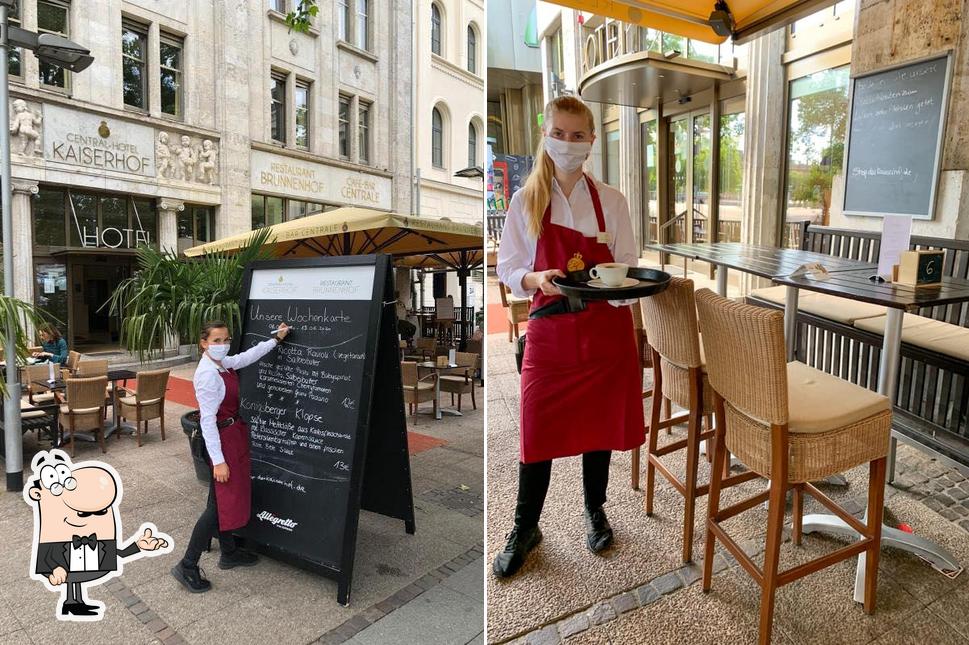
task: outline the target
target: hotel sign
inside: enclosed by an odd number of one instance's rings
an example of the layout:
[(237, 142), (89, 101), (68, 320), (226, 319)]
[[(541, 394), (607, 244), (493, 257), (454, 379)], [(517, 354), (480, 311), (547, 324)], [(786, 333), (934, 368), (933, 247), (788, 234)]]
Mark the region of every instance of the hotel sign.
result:
[(392, 206), (392, 182), (389, 178), (279, 155), (259, 150), (251, 150), (251, 185), (254, 192), (277, 195), (310, 201), (390, 210)]
[(44, 158), (49, 161), (68, 164), (94, 170), (107, 170), (151, 177), (156, 175), (154, 155), (154, 129), (115, 118), (103, 118), (97, 115), (67, 109), (47, 103), (44, 107)]
[(585, 40), (582, 50), (582, 70), (586, 72), (616, 57), (640, 50), (640, 39), (642, 31), (638, 25), (618, 21), (607, 17), (602, 24), (593, 29), (583, 29)]

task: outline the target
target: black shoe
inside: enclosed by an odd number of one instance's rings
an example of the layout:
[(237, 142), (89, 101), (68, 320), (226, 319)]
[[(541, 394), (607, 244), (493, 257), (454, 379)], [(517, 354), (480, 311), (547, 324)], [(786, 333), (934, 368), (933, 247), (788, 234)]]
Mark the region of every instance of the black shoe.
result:
[(191, 593), (202, 593), (211, 589), (211, 583), (205, 578), (204, 573), (199, 567), (187, 567), (180, 563), (174, 566), (171, 570), (172, 575)]
[(79, 602), (75, 602), (73, 603), (63, 603), (61, 611), (61, 615), (90, 616), (98, 615), (99, 607)]
[(541, 542), (543, 536), (538, 526), (521, 532), (517, 527), (509, 533), (505, 549), (495, 557), (493, 564), (493, 572), (498, 577), (509, 577), (515, 574), (522, 566), (528, 553)]
[(254, 553), (241, 549), (237, 549), (229, 554), (222, 553), (218, 562), (219, 569), (230, 569), (239, 566), (254, 566), (259, 560), (258, 556)]
[(585, 516), (586, 520), (587, 540), (587, 547), (594, 553), (599, 554), (613, 544), (613, 532), (602, 507), (599, 507), (592, 510), (586, 509)]

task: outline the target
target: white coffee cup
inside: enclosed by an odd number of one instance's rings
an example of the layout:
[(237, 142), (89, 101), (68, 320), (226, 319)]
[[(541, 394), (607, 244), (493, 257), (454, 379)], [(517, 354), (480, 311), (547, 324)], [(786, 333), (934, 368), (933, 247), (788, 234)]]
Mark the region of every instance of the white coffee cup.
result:
[(623, 263), (601, 263), (590, 269), (590, 274), (593, 278), (598, 279), (607, 286), (614, 287), (620, 286), (626, 278), (629, 266)]

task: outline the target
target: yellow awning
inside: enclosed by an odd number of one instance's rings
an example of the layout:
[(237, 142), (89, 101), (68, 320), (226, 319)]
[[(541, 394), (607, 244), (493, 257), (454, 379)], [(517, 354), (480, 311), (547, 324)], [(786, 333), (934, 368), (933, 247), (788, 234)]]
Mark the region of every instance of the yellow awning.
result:
[[(483, 257), (483, 234), (481, 226), (430, 218), (419, 217), (360, 208), (347, 207), (315, 214), (269, 227), (271, 232), (265, 247), (277, 258), (311, 257), (323, 255), (356, 255), (382, 253), (394, 256), (396, 265), (431, 268), (466, 268), (480, 265)], [(184, 253), (191, 257), (219, 251), (233, 252), (244, 246), (252, 235), (251, 231), (190, 248)]]
[[(690, 38), (714, 44), (720, 44), (728, 40), (714, 32), (708, 21), (717, 0), (545, 0), (550, 3)], [(783, 26), (828, 6), (835, 4), (836, 0), (726, 0), (735, 23), (733, 38), (737, 44), (741, 44), (767, 31)]]

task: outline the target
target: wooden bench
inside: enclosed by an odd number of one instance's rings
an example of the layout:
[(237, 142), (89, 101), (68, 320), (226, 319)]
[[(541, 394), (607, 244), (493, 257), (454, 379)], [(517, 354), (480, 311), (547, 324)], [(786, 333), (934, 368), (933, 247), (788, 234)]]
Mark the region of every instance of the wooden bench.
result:
[[(931, 453), (947, 463), (969, 473), (969, 303), (924, 308), (904, 317), (899, 380), (894, 402), (894, 429), (901, 439)], [(872, 390), (876, 389), (885, 313), (877, 307), (819, 294), (808, 294), (801, 292), (799, 302), (796, 356), (797, 360)], [(858, 231), (804, 224), (800, 236), (802, 249), (835, 256), (877, 262), (880, 243), (880, 232)], [(969, 279), (969, 241), (919, 236), (911, 236), (911, 249), (941, 249), (945, 251), (943, 271), (948, 276)], [(753, 291), (746, 301), (761, 306), (783, 309), (783, 286)]]

